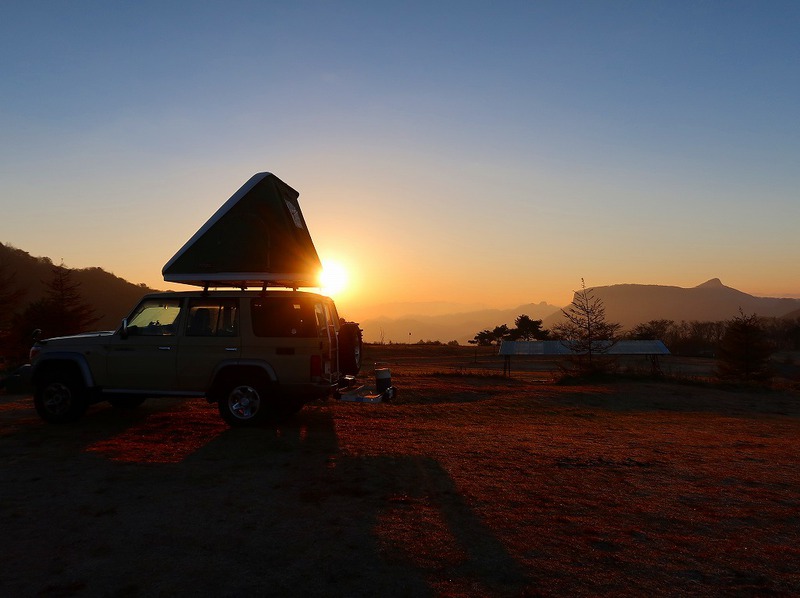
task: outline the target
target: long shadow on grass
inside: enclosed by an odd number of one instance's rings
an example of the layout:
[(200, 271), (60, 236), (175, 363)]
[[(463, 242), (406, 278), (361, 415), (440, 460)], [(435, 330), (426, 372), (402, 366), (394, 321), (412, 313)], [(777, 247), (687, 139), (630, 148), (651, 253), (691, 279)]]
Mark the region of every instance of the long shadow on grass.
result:
[(127, 429), (140, 423), (157, 410), (163, 410), (163, 406), (157, 406), (154, 402), (137, 409), (127, 409), (112, 407), (106, 403), (91, 406), (86, 414), (77, 421), (65, 424), (50, 424), (41, 420), (35, 411), (32, 397), (19, 395), (15, 396), (0, 396), (0, 438), (8, 438), (12, 442), (24, 439), (27, 445), (32, 447), (46, 445), (62, 447), (67, 450), (76, 450), (87, 443), (103, 438), (112, 437)]
[(300, 413), (293, 421), (273, 429), (227, 431), (188, 460), (194, 465), (206, 464), (195, 472), (227, 512), (226, 527), (235, 517), (246, 533), (235, 538), (237, 550), (259, 555), (261, 566), (254, 575), (254, 586), (237, 579), (221, 589), (227, 592), (267, 591), (308, 595), (421, 596), (439, 594), (444, 591), (515, 594), (528, 585), (521, 568), (465, 501), (447, 472), (433, 459), (408, 456), (343, 456), (339, 451), (335, 422), (328, 411), (313, 407)]
[(375, 456), (344, 459), (340, 466), (342, 480), (360, 480), (359, 488), (368, 490), (371, 535), (376, 537), (380, 553), (390, 561), (403, 564), (425, 580), (437, 594), (520, 595), (530, 584), (522, 569), (492, 532), (479, 518), (460, 493), (447, 471), (435, 459), (412, 456)]
[[(33, 434), (52, 446), (55, 463), (39, 450), (18, 455), (3, 476), (7, 483), (0, 495), (3, 529), (0, 550), (7, 556), (0, 565), (0, 593), (8, 595), (187, 595), (425, 596), (439, 594), (517, 594), (528, 585), (522, 570), (458, 492), (449, 474), (434, 460), (420, 457), (344, 456), (340, 453), (334, 419), (325, 408), (308, 408), (291, 421), (273, 428), (217, 430), (214, 414), (197, 407), (188, 414), (185, 405), (165, 411), (144, 412), (149, 418), (106, 411), (88, 415), (75, 429)], [(92, 443), (111, 434), (127, 438), (122, 444)], [(186, 432), (187, 415), (203, 424), (192, 435)], [(156, 462), (151, 456), (167, 453), (180, 459)], [(197, 434), (208, 434), (204, 443), (197, 445)], [(140, 455), (143, 459), (118, 458), (122, 455)], [(98, 450), (86, 451), (87, 441)]]

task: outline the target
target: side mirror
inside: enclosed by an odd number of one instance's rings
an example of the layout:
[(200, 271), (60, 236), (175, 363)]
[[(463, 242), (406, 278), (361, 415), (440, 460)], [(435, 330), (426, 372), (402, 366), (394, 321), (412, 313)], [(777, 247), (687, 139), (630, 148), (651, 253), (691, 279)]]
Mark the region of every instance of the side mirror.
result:
[(42, 330), (38, 328), (33, 331), (32, 336), (34, 342), (39, 340), (39, 339), (42, 335)]
[(123, 318), (121, 323), (120, 334), (120, 335), (122, 339), (126, 339), (128, 336), (128, 322), (127, 318)]

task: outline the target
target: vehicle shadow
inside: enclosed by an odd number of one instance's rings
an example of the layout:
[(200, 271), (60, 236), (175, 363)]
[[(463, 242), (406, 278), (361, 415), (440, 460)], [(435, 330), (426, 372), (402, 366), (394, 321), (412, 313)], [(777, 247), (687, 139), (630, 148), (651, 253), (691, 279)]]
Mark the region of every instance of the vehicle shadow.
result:
[(33, 444), (54, 441), (67, 443), (76, 448), (93, 439), (111, 437), (118, 434), (122, 431), (147, 419), (151, 414), (162, 411), (172, 405), (151, 403), (135, 409), (112, 407), (105, 403), (90, 406), (88, 413), (76, 422), (64, 424), (49, 424), (41, 420), (35, 411), (32, 395), (0, 395), (0, 437), (22, 433)]
[[(531, 585), (524, 572), (459, 491), (450, 475), (435, 459), (411, 455), (361, 456), (340, 453), (335, 420), (329, 409), (311, 407), (279, 427), (257, 430), (233, 430), (222, 434), (188, 459), (188, 465), (211, 464), (224, 467), (232, 478), (220, 486), (235, 513), (246, 506), (239, 501), (255, 495), (265, 508), (257, 525), (259, 532), (239, 539), (255, 553), (269, 555), (270, 566), (259, 573), (262, 585), (238, 587), (243, 592), (271, 587), (281, 592), (309, 595), (427, 595), (449, 593), (516, 595)], [(231, 483), (238, 485), (240, 493), (230, 494)], [(231, 455), (247, 456), (231, 461)]]
[[(185, 451), (180, 445), (193, 442), (179, 430), (174, 436), (141, 432), (160, 414), (176, 423), (187, 416), (183, 408), (143, 410), (143, 416), (99, 410), (85, 419), (93, 423), (72, 429), (82, 440), (69, 440), (69, 430), (47, 435), (51, 453), (19, 455), (1, 494), (4, 533), (0, 548), (7, 557), (0, 566), (0, 593), (79, 595), (282, 595), (335, 596), (520, 595), (531, 585), (525, 573), (456, 487), (448, 472), (433, 458), (397, 455), (363, 456), (342, 454), (331, 409), (314, 405), (280, 426), (251, 429), (218, 428), (211, 420), (215, 413), (203, 411), (202, 444)], [(139, 445), (131, 454), (146, 455), (170, 450), (182, 458), (171, 461), (121, 459), (113, 450), (86, 450), (97, 445), (99, 429), (105, 427), (105, 440), (140, 432)]]

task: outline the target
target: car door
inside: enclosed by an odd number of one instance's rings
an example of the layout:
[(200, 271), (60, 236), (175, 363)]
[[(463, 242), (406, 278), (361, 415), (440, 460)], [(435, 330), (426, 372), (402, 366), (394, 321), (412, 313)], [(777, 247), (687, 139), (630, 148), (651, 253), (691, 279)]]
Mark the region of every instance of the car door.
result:
[(239, 325), (239, 298), (198, 297), (189, 299), (186, 311), (186, 317), (181, 325), (179, 337), (179, 347), (177, 364), (178, 384), (181, 390), (203, 392), (207, 390), (218, 367), (225, 363), (234, 362), (240, 358), (241, 340)]
[(177, 327), (180, 321), (181, 298), (147, 298), (140, 303), (129, 318), (125, 329), (114, 336), (107, 347), (107, 376), (105, 386), (106, 390), (137, 391), (169, 392), (176, 390)]

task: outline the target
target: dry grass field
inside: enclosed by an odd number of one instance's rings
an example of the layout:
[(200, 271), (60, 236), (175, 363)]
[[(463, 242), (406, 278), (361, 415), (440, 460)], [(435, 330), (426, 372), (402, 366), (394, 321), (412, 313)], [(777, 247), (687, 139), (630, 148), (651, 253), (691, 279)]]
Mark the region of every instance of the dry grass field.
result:
[(511, 379), (500, 377), (501, 361), (471, 348), (389, 346), (367, 348), (366, 380), (374, 362), (388, 363), (399, 394), (393, 403), (365, 404), (330, 401), (313, 404), (279, 427), (230, 431), (203, 400), (154, 400), (131, 412), (98, 405), (74, 426), (48, 426), (37, 420), (29, 397), (0, 395), (0, 595), (5, 596), (595, 596), (687, 595), (696, 596), (800, 596), (800, 398), (796, 391), (726, 391), (703, 385), (639, 381), (563, 386), (551, 383), (547, 363), (519, 363)]

